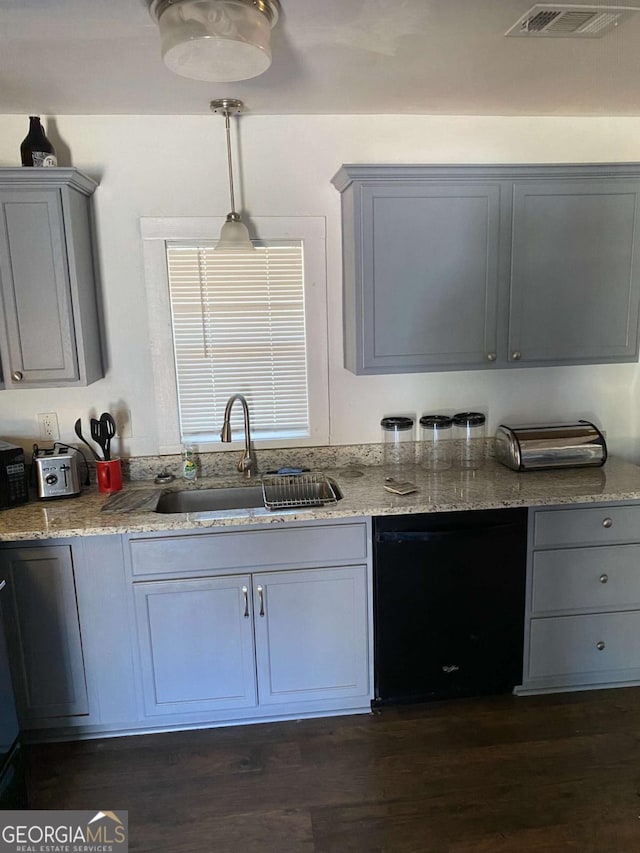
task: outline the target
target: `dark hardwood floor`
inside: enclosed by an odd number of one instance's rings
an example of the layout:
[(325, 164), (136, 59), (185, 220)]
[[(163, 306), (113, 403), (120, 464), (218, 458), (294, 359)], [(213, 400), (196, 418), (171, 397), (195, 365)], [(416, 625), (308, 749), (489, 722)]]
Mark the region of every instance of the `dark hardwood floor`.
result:
[(508, 696), (464, 700), (386, 710), (380, 714), (34, 746), (26, 748), (33, 808), (129, 809), (130, 850), (139, 853), (300, 853), (304, 851), (418, 853), (547, 853), (640, 853), (640, 688), (525, 698)]

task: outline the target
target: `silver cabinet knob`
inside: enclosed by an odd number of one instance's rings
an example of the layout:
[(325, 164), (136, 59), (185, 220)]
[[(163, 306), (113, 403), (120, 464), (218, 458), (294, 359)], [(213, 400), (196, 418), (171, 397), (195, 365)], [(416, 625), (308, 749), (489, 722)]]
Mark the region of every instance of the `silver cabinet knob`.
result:
[(606, 574), (602, 574), (599, 579), (599, 580), (602, 584), (606, 584), (608, 581), (608, 575)]
[(23, 373), (19, 371), (15, 371), (10, 375), (12, 375), (12, 379), (17, 382), (19, 382), (23, 380)]
[(491, 361), (492, 362), (496, 361), (496, 358), (497, 356), (495, 352), (489, 352), (487, 355), (487, 360)]
[(603, 641), (599, 641), (596, 645), (596, 648), (601, 651), (605, 649), (605, 644)]
[(513, 351), (511, 356), (512, 360), (516, 361), (521, 359), (521, 352), (517, 351)]
[(611, 528), (613, 525), (613, 520), (608, 517), (603, 520), (602, 525), (605, 528)]

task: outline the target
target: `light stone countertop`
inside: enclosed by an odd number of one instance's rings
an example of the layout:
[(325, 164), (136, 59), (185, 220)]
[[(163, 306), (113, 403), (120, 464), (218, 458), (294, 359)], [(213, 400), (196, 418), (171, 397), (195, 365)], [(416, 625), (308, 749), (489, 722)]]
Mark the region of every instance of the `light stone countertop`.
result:
[[(338, 483), (344, 497), (338, 503), (318, 508), (271, 512), (263, 508), (202, 513), (159, 514), (153, 511), (160, 495), (165, 491), (194, 487), (178, 479), (168, 486), (155, 486), (151, 480), (126, 483), (123, 491), (109, 498), (98, 493), (95, 486), (85, 489), (80, 497), (53, 501), (33, 501), (21, 507), (0, 511), (0, 541), (8, 542), (83, 536), (196, 529), (235, 525), (281, 523), (304, 520), (515, 507), (640, 500), (640, 467), (611, 457), (603, 468), (579, 468), (552, 471), (515, 473), (491, 459), (482, 470), (467, 472), (453, 469), (439, 474), (429, 474), (416, 466), (412, 478), (418, 488), (416, 493), (403, 497), (391, 495), (383, 489), (384, 477), (381, 467), (339, 468), (324, 472)], [(247, 484), (238, 477), (232, 480), (217, 478), (201, 479), (195, 484), (196, 488)]]

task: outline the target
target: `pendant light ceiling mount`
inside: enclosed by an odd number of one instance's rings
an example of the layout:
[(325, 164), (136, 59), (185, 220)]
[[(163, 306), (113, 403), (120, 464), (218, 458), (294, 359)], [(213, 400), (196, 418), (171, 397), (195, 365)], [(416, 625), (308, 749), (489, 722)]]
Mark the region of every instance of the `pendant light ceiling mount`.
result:
[(210, 102), (210, 110), (215, 113), (219, 113), (224, 115), (229, 114), (241, 114), (244, 109), (244, 102), (238, 99), (226, 98), (222, 98), (220, 99), (215, 99)]
[(147, 0), (150, 13), (160, 29), (162, 58), (168, 68), (180, 76), (211, 82), (233, 82), (253, 78), (265, 72), (271, 65), (270, 35), (279, 18), (280, 8), (279, 0)]
[(244, 104), (241, 100), (228, 98), (211, 100), (209, 109), (214, 113), (223, 115), (225, 119), (225, 124), (229, 182), (231, 211), (227, 215), (226, 220), (221, 230), (220, 238), (216, 247), (216, 251), (235, 251), (250, 252), (254, 250), (247, 227), (241, 220), (240, 214), (236, 211), (235, 201), (230, 133), (230, 116), (241, 114), (244, 109)]

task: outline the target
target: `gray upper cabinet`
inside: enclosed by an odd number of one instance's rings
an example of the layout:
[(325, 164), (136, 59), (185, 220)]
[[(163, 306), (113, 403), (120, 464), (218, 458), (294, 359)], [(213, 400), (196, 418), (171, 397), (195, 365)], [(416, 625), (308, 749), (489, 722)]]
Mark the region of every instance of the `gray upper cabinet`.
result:
[(603, 166), (473, 166), (347, 165), (332, 180), (342, 195), (344, 281), (344, 321), (345, 367), (357, 374), (364, 374), (632, 361), (637, 359), (640, 277), (638, 260), (640, 164)]
[[(435, 184), (423, 187), (403, 182), (398, 184), (366, 186), (361, 192), (362, 239), (361, 280), (369, 284), (361, 290), (361, 304), (355, 315), (357, 338), (362, 341), (363, 361), (368, 367), (386, 371), (390, 369), (422, 369), (426, 365), (484, 364), (488, 353), (496, 351), (499, 232), (499, 186)], [(465, 291), (466, 299), (460, 304), (457, 293)], [(442, 317), (451, 318), (452, 322), (442, 323)]]
[(0, 292), (2, 300), (2, 326), (0, 330), (0, 354), (5, 388), (76, 386), (87, 385), (103, 377), (91, 228), (90, 198), (97, 185), (91, 179), (74, 169), (42, 169), (0, 168)]
[(526, 364), (629, 361), (637, 358), (639, 275), (640, 220), (637, 215), (640, 180), (593, 178), (571, 180), (516, 182), (513, 187), (513, 226), (510, 294), (509, 359)]

